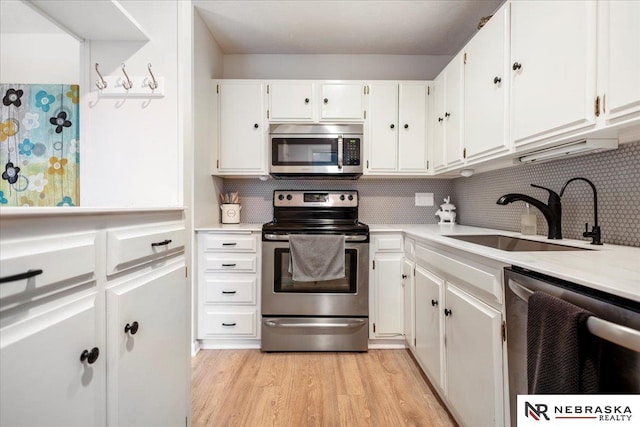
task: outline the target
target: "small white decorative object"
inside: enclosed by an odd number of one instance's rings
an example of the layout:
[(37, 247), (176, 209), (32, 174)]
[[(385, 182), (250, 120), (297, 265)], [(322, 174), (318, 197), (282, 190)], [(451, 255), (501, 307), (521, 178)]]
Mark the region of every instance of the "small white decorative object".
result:
[(222, 204), (220, 207), (222, 212), (221, 219), (222, 224), (236, 224), (240, 222), (240, 216), (241, 204), (228, 203), (230, 204)]
[(455, 205), (450, 203), (450, 198), (449, 196), (443, 199), (445, 203), (440, 205), (440, 209), (434, 215), (440, 218), (439, 224), (455, 224), (456, 213), (453, 211), (456, 209)]

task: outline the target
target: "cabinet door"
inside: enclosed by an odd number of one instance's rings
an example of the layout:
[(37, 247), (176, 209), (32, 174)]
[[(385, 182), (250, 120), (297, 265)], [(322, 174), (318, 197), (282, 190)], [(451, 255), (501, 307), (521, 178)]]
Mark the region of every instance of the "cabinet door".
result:
[(313, 106), (316, 101), (313, 96), (313, 84), (309, 82), (284, 82), (280, 83), (269, 83), (269, 89), (270, 121), (313, 121)]
[(506, 152), (509, 145), (507, 130), (507, 117), (508, 87), (510, 75), (507, 68), (508, 55), (509, 3), (491, 18), (488, 22), (473, 38), (465, 48), (464, 81), (464, 103), (465, 107), (464, 122), (464, 146), (466, 150), (466, 159), (470, 160)]
[(517, 146), (574, 130), (588, 127), (595, 123), (594, 103), (596, 98), (595, 78), (596, 58), (596, 19), (595, 14), (596, 2), (586, 1), (566, 1), (546, 2), (522, 0), (511, 3), (512, 63), (512, 96), (512, 138)]
[(462, 52), (457, 55), (445, 69), (446, 78), (445, 83), (445, 108), (444, 121), (446, 128), (445, 136), (446, 144), (446, 155), (447, 167), (453, 167), (462, 164), (463, 160), (463, 149), (462, 145), (463, 139), (463, 94), (464, 74), (463, 61), (463, 54)]
[[(98, 327), (99, 321), (95, 293), (39, 315), (3, 328), (0, 334), (0, 426), (76, 426), (80, 427), (104, 425), (105, 397), (105, 361), (103, 339)], [(94, 347), (98, 349), (98, 358), (92, 364), (80, 360), (84, 350), (92, 351)]]
[(402, 336), (403, 332), (403, 308), (402, 267), (403, 253), (386, 253), (384, 254), (376, 254), (374, 259), (375, 267), (373, 272), (374, 276), (376, 308), (374, 323), (375, 335), (379, 337), (384, 336)]
[(430, 115), (432, 125), (434, 126), (433, 157), (433, 168), (435, 172), (442, 170), (446, 167), (446, 161), (445, 118), (445, 84), (446, 76), (444, 70), (434, 81), (434, 102), (433, 114)]
[(398, 171), (403, 172), (409, 172), (426, 173), (427, 169), (427, 85), (423, 83), (407, 83), (405, 84), (400, 84), (399, 90), (400, 96), (399, 110), (398, 149)]
[(430, 379), (437, 388), (443, 389), (444, 362), (442, 320), (442, 294), (444, 286), (444, 281), (421, 267), (416, 265), (415, 274), (415, 333), (416, 337), (415, 352), (417, 358), (426, 371)]
[[(107, 335), (109, 354), (108, 393), (108, 424), (122, 426), (174, 426), (183, 425), (187, 416), (188, 355), (187, 288), (184, 266), (177, 266), (162, 272), (152, 273), (135, 280), (118, 285), (107, 291)], [(135, 327), (137, 321), (137, 331), (128, 328)]]
[(398, 85), (395, 83), (378, 83), (370, 86), (369, 105), (369, 111), (368, 130), (369, 128), (368, 141), (367, 156), (369, 160), (368, 171), (373, 172), (392, 172), (397, 170), (398, 140)]
[(613, 121), (640, 116), (640, 1), (610, 1), (601, 3), (600, 17), (603, 22), (599, 29), (605, 40), (605, 45), (602, 50), (601, 57), (606, 84), (604, 97), (602, 103), (607, 119)]
[(342, 83), (321, 84), (321, 120), (363, 120), (363, 103), (364, 87), (362, 84)]
[(220, 172), (253, 173), (266, 173), (266, 163), (265, 148), (267, 144), (267, 136), (264, 124), (265, 109), (264, 104), (264, 85), (260, 83), (248, 82), (221, 82), (219, 86), (219, 164), (218, 168)]
[(447, 387), (447, 396), (465, 425), (491, 426), (503, 425), (503, 403), (501, 313), (455, 287), (447, 283), (446, 300), (446, 308), (452, 312), (446, 316), (445, 324)]
[(414, 298), (415, 288), (414, 273), (415, 263), (404, 258), (402, 266), (403, 300), (404, 325), (403, 329), (406, 343), (413, 349), (415, 345), (415, 335), (414, 331), (415, 321), (415, 311)]

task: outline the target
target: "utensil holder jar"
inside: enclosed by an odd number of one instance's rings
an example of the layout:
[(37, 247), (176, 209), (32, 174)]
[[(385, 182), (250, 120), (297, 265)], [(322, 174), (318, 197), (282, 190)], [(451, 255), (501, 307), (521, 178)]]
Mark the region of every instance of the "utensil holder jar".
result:
[(220, 206), (221, 212), (221, 223), (226, 224), (236, 224), (240, 223), (240, 218), (241, 204), (223, 204)]

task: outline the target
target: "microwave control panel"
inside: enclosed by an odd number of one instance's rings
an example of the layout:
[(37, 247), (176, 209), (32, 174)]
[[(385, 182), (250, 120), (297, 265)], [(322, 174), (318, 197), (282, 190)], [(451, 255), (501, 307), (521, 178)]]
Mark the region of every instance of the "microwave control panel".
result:
[(360, 166), (360, 146), (361, 140), (358, 138), (345, 138), (343, 144), (344, 144), (343, 153), (343, 162), (345, 166)]

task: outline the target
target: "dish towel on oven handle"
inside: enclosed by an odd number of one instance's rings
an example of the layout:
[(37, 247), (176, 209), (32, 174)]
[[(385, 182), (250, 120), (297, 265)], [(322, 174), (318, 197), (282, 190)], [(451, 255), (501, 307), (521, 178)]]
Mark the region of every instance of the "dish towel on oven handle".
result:
[(334, 280), (345, 277), (345, 240), (344, 235), (298, 234), (291, 234), (289, 237), (290, 255), (289, 271), (292, 275), (292, 280), (302, 282)]
[(592, 313), (582, 308), (543, 292), (534, 292), (528, 300), (527, 333), (527, 355), (528, 389), (529, 394), (574, 394), (597, 393), (599, 389), (600, 342), (588, 331), (586, 322)]

